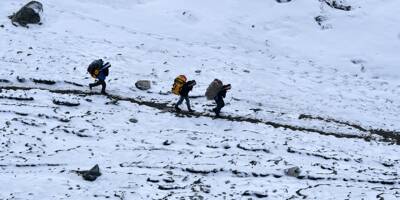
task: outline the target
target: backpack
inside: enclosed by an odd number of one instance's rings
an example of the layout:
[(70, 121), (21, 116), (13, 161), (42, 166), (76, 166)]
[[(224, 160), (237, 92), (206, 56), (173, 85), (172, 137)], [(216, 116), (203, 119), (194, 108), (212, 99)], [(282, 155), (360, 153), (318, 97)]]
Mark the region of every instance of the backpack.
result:
[[(101, 67), (103, 66), (103, 60), (99, 59), (94, 61), (88, 66), (87, 70), (93, 78), (97, 78), (98, 74), (99, 75)], [(107, 74), (108, 76), (108, 71)]]
[(185, 84), (187, 79), (186, 76), (183, 75), (179, 75), (179, 76), (175, 78), (173, 85), (171, 90), (173, 94), (178, 95), (180, 95), (180, 91), (181, 91), (183, 85)]
[(218, 79), (214, 79), (210, 84), (207, 89), (205, 95), (207, 98), (207, 100), (213, 100), (216, 95), (217, 97), (218, 92), (222, 90), (223, 85), (222, 81)]

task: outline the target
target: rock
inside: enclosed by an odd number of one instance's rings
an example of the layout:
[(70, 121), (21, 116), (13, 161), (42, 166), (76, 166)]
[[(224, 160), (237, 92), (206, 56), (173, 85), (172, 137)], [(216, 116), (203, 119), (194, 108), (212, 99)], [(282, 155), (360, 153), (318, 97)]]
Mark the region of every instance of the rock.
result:
[(80, 175), (82, 175), (83, 179), (88, 181), (92, 181), (96, 180), (99, 176), (101, 176), (100, 170), (98, 165), (96, 164), (94, 167), (89, 170), (79, 171), (75, 171)]
[(129, 122), (133, 123), (137, 123), (138, 121), (138, 120), (134, 118), (130, 118), (132, 119), (129, 119)]
[(298, 177), (300, 175), (300, 171), (301, 172), (299, 167), (292, 167), (284, 170), (285, 174), (285, 175), (294, 177)]
[(164, 146), (168, 146), (172, 144), (173, 142), (174, 141), (165, 140), (163, 143)]
[(140, 80), (136, 82), (135, 85), (138, 89), (143, 90), (149, 90), (151, 87), (151, 82), (148, 80)]
[(17, 26), (15, 23), (17, 23), (22, 26), (27, 27), (27, 24), (40, 24), (41, 18), (41, 16), (40, 16), (43, 11), (43, 5), (39, 2), (35, 1), (31, 1), (25, 5), (16, 13), (15, 13), (9, 17), (14, 25)]
[(291, 0), (276, 0), (276, 2), (281, 3), (287, 3), (293, 1)]

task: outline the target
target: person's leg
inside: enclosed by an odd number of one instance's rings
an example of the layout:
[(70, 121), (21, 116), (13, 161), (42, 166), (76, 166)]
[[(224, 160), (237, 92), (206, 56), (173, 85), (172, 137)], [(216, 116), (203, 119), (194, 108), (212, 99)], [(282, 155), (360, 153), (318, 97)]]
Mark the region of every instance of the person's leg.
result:
[(101, 80), (99, 81), (102, 86), (101, 92), (102, 94), (106, 94), (105, 89), (106, 91), (106, 82), (103, 80)]
[(221, 96), (220, 101), (220, 111), (225, 105), (224, 100)]
[(176, 104), (175, 103), (175, 108), (179, 111), (180, 110), (179, 105), (182, 104), (182, 103), (184, 99), (184, 97), (180, 96), (180, 98)]
[(97, 81), (88, 85), (91, 87), (95, 87), (101, 85), (100, 81)]
[(96, 82), (89, 84), (90, 89), (92, 89), (92, 87), (95, 87), (101, 85), (101, 82), (100, 81), (96, 81)]
[(189, 96), (185, 97), (186, 104), (188, 109), (188, 111), (192, 112), (193, 110), (191, 108), (189, 97), (187, 97)]
[(216, 116), (219, 116), (220, 111), (222, 107), (220, 106), (222, 106), (221, 101), (221, 100), (223, 101), (221, 97), (217, 97), (216, 96), (215, 101), (217, 105), (216, 108), (213, 109), (214, 113), (215, 111)]

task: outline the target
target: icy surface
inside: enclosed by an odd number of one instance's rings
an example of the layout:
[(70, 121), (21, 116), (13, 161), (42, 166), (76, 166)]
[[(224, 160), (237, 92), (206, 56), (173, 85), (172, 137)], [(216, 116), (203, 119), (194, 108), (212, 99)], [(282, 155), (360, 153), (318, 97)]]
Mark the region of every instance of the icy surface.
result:
[[(399, 171), (400, 163), (399, 153), (400, 71), (398, 66), (400, 45), (399, 12), (400, 0), (339, 1), (344, 5), (351, 5), (351, 11), (338, 10), (319, 0), (295, 0), (285, 3), (257, 0), (202, 0), (44, 0), (43, 25), (32, 25), (28, 28), (14, 27), (6, 18), (27, 2), (18, 0), (1, 0), (0, 5), (0, 143), (0, 199), (246, 199), (250, 198), (287, 199), (395, 199), (400, 197)], [(193, 107), (197, 112), (193, 114), (178, 114), (169, 109), (178, 98), (169, 93), (173, 79), (183, 73), (198, 83), (191, 94)], [(86, 72), (87, 65), (96, 58), (102, 58), (113, 64), (107, 81), (109, 97), (89, 92), (87, 85), (93, 81)], [(222, 119), (213, 119), (210, 110), (214, 105), (203, 97), (206, 87), (215, 77), (231, 84), (233, 89), (228, 93)], [(73, 170), (87, 170), (99, 163), (102, 175), (94, 182), (86, 182)], [(151, 80), (153, 85), (149, 91), (139, 91), (134, 85), (137, 80)], [(284, 170), (295, 166), (300, 167), (300, 177), (285, 176)]]

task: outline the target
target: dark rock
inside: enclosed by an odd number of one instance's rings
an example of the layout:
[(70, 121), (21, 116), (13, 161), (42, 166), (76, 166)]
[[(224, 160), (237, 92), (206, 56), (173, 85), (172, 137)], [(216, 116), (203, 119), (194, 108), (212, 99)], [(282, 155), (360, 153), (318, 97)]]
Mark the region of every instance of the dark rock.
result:
[(159, 180), (149, 178), (148, 177), (147, 182), (155, 183), (158, 183), (159, 181)]
[(168, 146), (172, 144), (173, 142), (174, 141), (167, 140), (166, 139), (163, 143), (164, 146)]
[(143, 90), (149, 90), (151, 87), (151, 82), (148, 80), (140, 80), (136, 82), (135, 85), (138, 89)]
[(134, 118), (130, 118), (132, 119), (129, 119), (129, 122), (133, 123), (137, 123), (138, 121), (138, 120)]
[(100, 170), (98, 165), (96, 164), (94, 167), (89, 170), (80, 171), (76, 171), (76, 173), (82, 176), (84, 180), (90, 181), (94, 181), (95, 180), (100, 176), (101, 176)]
[(78, 102), (72, 102), (62, 101), (54, 99), (53, 102), (55, 105), (62, 105), (70, 107), (78, 106), (81, 104)]
[(291, 0), (276, 0), (276, 2), (281, 3), (287, 3), (293, 1)]
[(52, 80), (48, 80), (36, 79), (32, 79), (33, 82), (39, 84), (54, 85), (56, 82)]
[(299, 167), (293, 167), (289, 168), (285, 170), (284, 169), (285, 175), (294, 177), (298, 177), (300, 175), (300, 171), (301, 172)]
[(268, 194), (255, 191), (247, 191), (249, 190), (245, 191), (242, 195), (243, 196), (253, 196), (259, 198), (264, 198), (268, 197)]
[(26, 82), (26, 79), (21, 77), (17, 76), (17, 78), (16, 78), (18, 82), (22, 83)]
[(13, 25), (17, 26), (16, 22), (17, 23), (23, 27), (27, 27), (27, 24), (40, 24), (41, 18), (41, 16), (40, 16), (43, 11), (43, 5), (39, 2), (35, 1), (31, 1), (22, 7), (18, 12), (13, 14), (14, 15), (9, 16), (9, 20), (10, 18), (13, 24)]
[(342, 0), (323, 0), (326, 4), (332, 8), (333, 8), (345, 11), (350, 11), (352, 7), (347, 5), (343, 5), (346, 3)]

